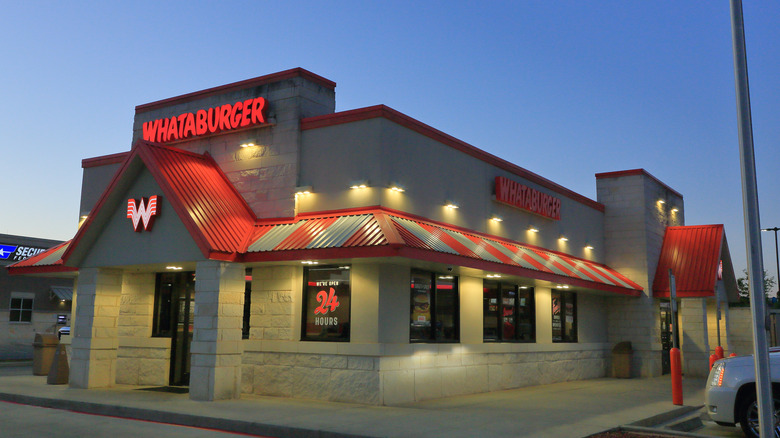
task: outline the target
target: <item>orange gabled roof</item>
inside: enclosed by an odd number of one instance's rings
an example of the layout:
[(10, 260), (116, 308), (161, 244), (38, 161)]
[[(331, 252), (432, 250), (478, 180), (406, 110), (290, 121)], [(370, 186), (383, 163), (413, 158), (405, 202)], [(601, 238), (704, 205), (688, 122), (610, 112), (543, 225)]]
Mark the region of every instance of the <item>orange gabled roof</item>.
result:
[(655, 297), (669, 297), (669, 268), (675, 276), (675, 285), (677, 297), (681, 298), (692, 297), (708, 297), (715, 296), (715, 290), (725, 237), (723, 225), (704, 225), (700, 226), (687, 226), (667, 227), (653, 283), (653, 293)]
[(138, 146), (139, 154), (158, 183), (202, 251), (208, 258), (223, 258), (214, 253), (237, 254), (255, 225), (256, 217), (241, 195), (236, 190), (213, 159), (208, 153), (201, 155), (169, 147), (149, 143), (141, 141)]
[(201, 155), (179, 149), (139, 140), (132, 149), (109, 185), (63, 255), (64, 263), (68, 264), (68, 259), (74, 252), (90, 229), (93, 222), (100, 214), (102, 207), (117, 188), (139, 159), (153, 176), (186, 228), (205, 257), (212, 259), (231, 260), (237, 256), (254, 225), (256, 217), (239, 193), (235, 189), (210, 155), (206, 154)]

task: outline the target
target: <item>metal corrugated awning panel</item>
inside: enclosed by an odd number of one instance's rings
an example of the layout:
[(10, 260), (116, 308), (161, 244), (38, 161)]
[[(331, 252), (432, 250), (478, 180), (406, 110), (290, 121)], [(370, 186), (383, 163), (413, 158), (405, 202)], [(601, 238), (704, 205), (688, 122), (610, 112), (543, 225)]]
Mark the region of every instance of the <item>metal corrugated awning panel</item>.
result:
[(51, 286), (50, 291), (52, 295), (57, 297), (58, 299), (68, 301), (72, 301), (73, 295), (73, 287), (55, 286)]
[(257, 227), (257, 231), (254, 238), (247, 248), (247, 253), (294, 250), (378, 246), (387, 245), (388, 241), (383, 234), (374, 214), (360, 214), (354, 215), (324, 217), (305, 219), (292, 223), (261, 225)]
[(718, 271), (721, 260), (721, 253), (725, 237), (723, 225), (704, 225), (702, 226), (687, 226), (667, 227), (653, 283), (653, 296), (658, 297), (669, 297), (669, 269), (674, 274), (676, 291), (678, 298), (695, 297), (710, 297), (715, 295), (715, 289), (718, 278)]
[[(268, 223), (257, 226), (248, 246), (247, 253), (266, 253), (265, 260), (274, 260), (273, 254), (299, 250), (318, 250), (356, 248), (387, 247), (391, 241), (398, 242), (392, 246), (418, 250), (429, 251), (433, 254), (444, 254), (507, 266), (522, 268), (525, 275), (529, 275), (530, 270), (560, 278), (561, 282), (571, 279), (590, 284), (597, 289), (602, 285), (623, 290), (632, 295), (638, 294), (642, 287), (616, 271), (604, 265), (535, 247), (469, 232), (424, 220), (405, 217), (378, 209), (371, 212), (306, 218), (282, 223)], [(390, 231), (381, 227), (380, 223), (387, 223), (399, 236), (394, 240), (387, 235)], [(351, 257), (349, 252), (341, 252), (340, 257)]]
[(485, 261), (515, 266), (540, 272), (623, 288), (641, 291), (642, 287), (621, 274), (603, 265), (561, 254), (517, 243), (494, 239), (418, 220), (391, 216), (392, 221), (408, 245), (418, 248), (461, 256)]

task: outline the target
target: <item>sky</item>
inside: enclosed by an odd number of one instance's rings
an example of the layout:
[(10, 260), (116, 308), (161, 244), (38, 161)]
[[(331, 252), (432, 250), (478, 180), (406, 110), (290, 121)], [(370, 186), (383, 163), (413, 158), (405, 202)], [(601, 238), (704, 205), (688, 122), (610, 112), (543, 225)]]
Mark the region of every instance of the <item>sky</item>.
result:
[[(202, 1), (64, 2), (0, 0), (0, 60), (0, 154), (5, 185), (0, 212), (0, 233), (68, 240), (76, 233), (83, 159), (130, 150), (134, 106), (299, 66), (336, 82), (336, 111), (383, 104), (588, 197), (596, 199), (595, 173), (642, 168), (684, 195), (686, 225), (724, 223), (737, 276), (747, 267), (729, 5), (728, 1), (410, 1)], [(780, 124), (780, 1), (747, 1), (744, 10), (761, 227), (780, 227), (779, 160)], [(774, 233), (763, 232), (764, 268), (777, 278)]]

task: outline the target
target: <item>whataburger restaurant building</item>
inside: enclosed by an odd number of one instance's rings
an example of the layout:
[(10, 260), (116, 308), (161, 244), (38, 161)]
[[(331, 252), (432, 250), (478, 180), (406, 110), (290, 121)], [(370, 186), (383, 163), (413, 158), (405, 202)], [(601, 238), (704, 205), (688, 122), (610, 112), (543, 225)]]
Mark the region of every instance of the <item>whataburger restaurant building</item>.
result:
[(388, 404), (611, 375), (612, 349), (618, 342), (631, 341), (632, 376), (654, 376), (664, 372), (668, 334), (668, 270), (675, 274), (680, 305), (685, 372), (704, 375), (717, 324), (722, 344), (728, 349), (728, 301), (735, 299), (736, 284), (722, 225), (684, 226), (683, 196), (642, 169), (596, 174), (597, 202), (382, 105), (335, 113), (335, 83), (299, 68), (137, 106), (131, 151), (84, 160), (80, 226), (73, 240), (10, 266), (12, 275), (73, 275), (75, 287), (72, 323), (70, 386), (93, 389), (118, 384), (145, 386), (188, 385), (192, 400), (230, 399), (248, 393), (375, 404)]

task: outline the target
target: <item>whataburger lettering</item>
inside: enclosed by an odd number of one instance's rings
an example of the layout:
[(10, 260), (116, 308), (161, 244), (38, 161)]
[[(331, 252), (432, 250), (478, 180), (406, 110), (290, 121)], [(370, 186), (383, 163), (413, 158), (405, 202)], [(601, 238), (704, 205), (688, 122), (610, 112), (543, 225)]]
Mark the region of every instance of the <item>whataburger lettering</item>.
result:
[(266, 99), (259, 97), (215, 107), (206, 110), (200, 109), (194, 113), (185, 113), (173, 117), (159, 119), (143, 123), (143, 140), (162, 143), (190, 138), (240, 128), (266, 123)]
[(560, 199), (546, 194), (534, 189), (503, 177), (495, 177), (495, 191), (496, 201), (510, 205), (555, 220), (560, 220), (560, 211), (561, 203)]

